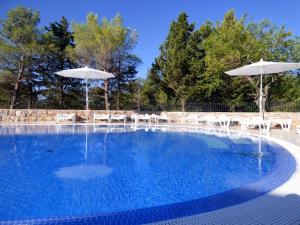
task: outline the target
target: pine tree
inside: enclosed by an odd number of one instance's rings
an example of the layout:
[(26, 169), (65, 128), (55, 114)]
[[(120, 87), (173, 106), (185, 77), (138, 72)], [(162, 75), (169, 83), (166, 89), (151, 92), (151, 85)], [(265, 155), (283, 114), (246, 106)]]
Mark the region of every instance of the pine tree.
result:
[(25, 83), (32, 85), (31, 81), (33, 74), (33, 65), (35, 57), (38, 51), (37, 41), (39, 37), (39, 32), (37, 26), (40, 20), (39, 13), (23, 7), (17, 7), (11, 10), (7, 14), (7, 18), (2, 23), (2, 29), (0, 32), (0, 69), (11, 76), (13, 79), (13, 85), (14, 87), (12, 92), (10, 108), (15, 108), (20, 94), (20, 90)]

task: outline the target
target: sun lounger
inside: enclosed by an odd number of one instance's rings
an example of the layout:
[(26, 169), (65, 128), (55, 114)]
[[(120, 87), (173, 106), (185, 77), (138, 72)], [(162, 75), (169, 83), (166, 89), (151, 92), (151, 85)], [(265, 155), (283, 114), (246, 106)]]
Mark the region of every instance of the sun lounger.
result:
[(123, 115), (111, 115), (110, 117), (110, 121), (116, 120), (117, 121), (123, 121), (125, 124), (127, 121), (127, 117), (124, 113)]
[(196, 115), (188, 115), (186, 116), (181, 118), (181, 122), (184, 123), (198, 123), (198, 116)]
[(137, 123), (141, 120), (144, 121), (148, 121), (150, 124), (151, 120), (151, 117), (147, 114), (134, 114), (131, 116), (131, 120), (132, 120), (136, 123)]
[(171, 121), (169, 117), (166, 115), (160, 115), (159, 117), (158, 115), (157, 122), (157, 123), (161, 121), (168, 122), (169, 123)]
[(76, 117), (74, 113), (58, 113), (56, 116), (56, 123), (58, 123), (62, 121), (70, 121), (70, 120), (74, 123), (76, 121)]
[(217, 122), (218, 124), (218, 122), (217, 118), (213, 115), (206, 115), (205, 117), (205, 121), (206, 125), (211, 126), (215, 125)]
[(201, 114), (203, 115), (198, 115), (198, 121), (197, 122), (201, 124), (206, 123), (206, 115), (205, 115)]
[(224, 114), (221, 115), (217, 118), (218, 122), (221, 127), (229, 127), (230, 125), (230, 121), (231, 121), (230, 117), (229, 117)]
[(111, 122), (111, 119), (109, 114), (100, 114), (94, 113), (93, 121), (94, 123), (98, 120), (103, 121)]
[(271, 122), (270, 120), (265, 120), (261, 117), (255, 117), (251, 118), (241, 119), (240, 124), (241, 122), (241, 128), (243, 129), (254, 128), (258, 127), (260, 131), (268, 131), (270, 130)]
[(271, 125), (280, 125), (282, 130), (290, 130), (292, 124), (292, 120), (290, 118), (286, 119), (285, 119), (278, 117), (272, 117), (268, 120), (270, 120)]

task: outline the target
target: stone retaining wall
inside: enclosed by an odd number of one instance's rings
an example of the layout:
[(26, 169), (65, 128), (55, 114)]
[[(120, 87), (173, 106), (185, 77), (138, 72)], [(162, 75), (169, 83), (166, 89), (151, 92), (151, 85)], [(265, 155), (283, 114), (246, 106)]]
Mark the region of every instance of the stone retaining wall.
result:
[[(54, 122), (57, 114), (60, 113), (75, 113), (77, 121), (85, 121), (87, 118), (89, 122), (92, 122), (94, 113), (104, 114), (108, 113), (104, 110), (91, 110), (87, 111), (83, 110), (49, 110), (27, 109), (0, 109), (0, 122), (9, 122), (13, 123), (22, 122)], [(223, 114), (223, 112), (161, 112), (170, 118), (172, 122), (194, 122), (186, 120), (186, 118), (191, 118), (195, 116), (205, 115), (209, 114), (217, 116)], [(267, 118), (273, 117), (290, 118), (293, 120), (293, 125), (300, 124), (300, 112), (268, 112), (263, 115)], [(251, 117), (258, 116), (258, 113), (236, 112), (226, 112), (225, 114), (229, 116)], [(137, 112), (133, 111), (111, 110), (109, 114), (125, 114), (129, 116)]]
[[(259, 116), (259, 113), (247, 112), (162, 112), (162, 114), (164, 114), (169, 117), (171, 121), (182, 122), (189, 122), (188, 118), (191, 118), (191, 122), (193, 121), (193, 117), (196, 116), (206, 115), (210, 114), (211, 115), (218, 116), (222, 114), (224, 114), (228, 116), (238, 116), (242, 118), (247, 118)], [(264, 118), (278, 117), (285, 118), (291, 118), (293, 122), (293, 126), (300, 124), (300, 112), (265, 112), (264, 114)]]
[[(101, 114), (101, 113), (106, 114), (106, 110), (87, 110), (89, 111), (83, 110), (49, 110), (27, 109), (0, 109), (0, 122), (52, 122), (56, 120), (56, 115), (59, 113), (74, 113), (76, 116), (76, 121), (85, 121), (87, 118), (89, 122), (93, 122), (93, 116), (95, 112)], [(133, 111), (115, 111), (111, 110), (109, 114), (125, 114), (129, 116), (135, 112)]]

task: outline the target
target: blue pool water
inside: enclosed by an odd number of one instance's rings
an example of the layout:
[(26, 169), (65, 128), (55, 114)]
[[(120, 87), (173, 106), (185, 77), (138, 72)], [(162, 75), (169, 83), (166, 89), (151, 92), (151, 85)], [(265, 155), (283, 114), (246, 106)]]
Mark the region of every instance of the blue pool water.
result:
[[(282, 152), (293, 163), (292, 157), (286, 150), (279, 146), (259, 139), (221, 137), (195, 132), (142, 129), (133, 129), (129, 127), (81, 126), (1, 126), (0, 131), (0, 221), (39, 218), (76, 216), (109, 213), (169, 205), (217, 196), (223, 193), (246, 186), (268, 177), (272, 172)], [(292, 172), (292, 167), (281, 182), (289, 177)]]

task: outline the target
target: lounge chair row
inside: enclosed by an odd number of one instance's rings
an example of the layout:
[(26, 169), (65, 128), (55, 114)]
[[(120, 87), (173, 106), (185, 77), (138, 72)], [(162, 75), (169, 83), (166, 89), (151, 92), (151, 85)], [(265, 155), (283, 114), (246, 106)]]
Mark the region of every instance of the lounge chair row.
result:
[[(254, 128), (258, 128), (263, 131), (268, 130), (273, 126), (278, 125), (284, 130), (290, 130), (292, 125), (292, 121), (290, 118), (286, 119), (278, 117), (272, 117), (268, 119), (264, 119), (261, 117), (255, 117), (247, 118), (236, 116), (227, 116), (226, 114), (222, 114), (218, 116), (211, 114), (207, 114), (205, 115), (191, 115), (186, 117), (182, 119), (182, 122), (191, 122), (199, 124), (205, 124), (209, 126), (213, 126), (218, 125), (222, 127), (227, 128), (231, 125), (240, 125), (242, 129)], [(98, 121), (106, 121), (109, 123), (113, 121), (120, 121), (126, 123), (129, 118), (133, 121), (136, 123), (142, 121), (150, 123), (155, 122), (155, 123), (164, 122), (170, 122), (170, 118), (165, 115), (147, 114), (133, 114), (128, 118), (125, 114), (120, 115), (108, 114), (102, 114), (94, 113), (93, 118), (93, 122), (95, 123)], [(76, 117), (74, 113), (69, 114), (58, 114), (56, 118), (56, 122), (62, 122), (60, 121), (70, 120), (75, 123)], [(300, 125), (297, 129), (297, 131), (300, 135)]]
[(221, 116), (207, 115), (198, 117), (198, 118), (197, 122), (206, 124), (207, 125), (211, 126), (218, 125), (222, 127), (228, 127), (233, 124), (238, 124), (240, 125), (242, 129), (254, 128), (258, 127), (261, 130), (270, 130), (271, 126), (274, 125), (272, 126), (280, 125), (283, 131), (284, 130), (290, 130), (290, 129), (292, 125), (292, 120), (289, 118), (272, 117), (268, 119), (265, 119), (261, 117), (258, 117), (244, 118), (236, 116), (231, 116), (231, 117), (224, 114), (220, 115)]
[[(170, 120), (167, 116), (163, 115), (158, 115), (154, 114), (148, 115), (150, 114), (135, 114), (131, 115), (130, 119), (136, 123), (140, 121), (145, 121), (150, 123), (153, 122), (157, 123), (161, 121), (169, 122)], [(95, 123), (98, 121), (106, 121), (109, 123), (113, 121), (120, 121), (126, 123), (128, 118), (126, 114), (119, 115), (109, 114), (102, 114), (94, 113), (93, 118), (93, 122)], [(74, 113), (68, 113), (70, 114), (64, 113), (60, 113), (62, 114), (57, 114), (56, 118), (56, 122), (58, 123), (64, 121), (72, 121), (73, 123), (76, 121), (76, 117)]]

